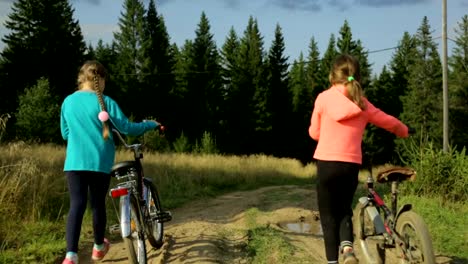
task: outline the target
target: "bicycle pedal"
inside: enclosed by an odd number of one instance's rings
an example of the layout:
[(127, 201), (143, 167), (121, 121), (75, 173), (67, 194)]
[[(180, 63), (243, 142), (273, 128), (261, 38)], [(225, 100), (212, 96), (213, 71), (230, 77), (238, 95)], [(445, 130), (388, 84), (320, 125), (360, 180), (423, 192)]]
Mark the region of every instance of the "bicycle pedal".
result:
[(172, 215), (170, 211), (165, 211), (163, 212), (158, 212), (156, 216), (156, 220), (161, 223), (167, 222), (172, 220)]
[(119, 224), (116, 224), (109, 227), (109, 233), (112, 234), (121, 234), (121, 229)]

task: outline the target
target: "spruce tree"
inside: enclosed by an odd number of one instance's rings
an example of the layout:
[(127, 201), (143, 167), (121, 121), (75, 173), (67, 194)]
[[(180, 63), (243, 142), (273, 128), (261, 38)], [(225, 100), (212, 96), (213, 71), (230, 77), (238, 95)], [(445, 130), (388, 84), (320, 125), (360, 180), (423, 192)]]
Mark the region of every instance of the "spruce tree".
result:
[(275, 31), (275, 37), (268, 53), (266, 68), (267, 85), (263, 86), (264, 90), (264, 107), (259, 115), (262, 125), (265, 130), (265, 137), (262, 137), (264, 145), (261, 152), (270, 153), (279, 156), (285, 156), (289, 155), (288, 147), (289, 143), (285, 140), (279, 141), (277, 139), (282, 137), (291, 138), (295, 132), (290, 130), (292, 110), (292, 95), (289, 91), (288, 86), (288, 67), (289, 69), (288, 57), (284, 55), (285, 47), (284, 38), (280, 26), (277, 25)]
[(230, 121), (235, 119), (237, 115), (236, 107), (237, 108), (235, 97), (234, 95), (238, 93), (239, 88), (238, 83), (239, 77), (239, 73), (237, 64), (239, 52), (240, 42), (236, 32), (232, 26), (220, 52), (220, 63), (221, 71), (223, 104), (220, 107), (221, 117), (222, 115), (221, 125), (222, 129), (217, 135), (221, 147), (221, 151), (226, 152), (231, 152), (233, 148), (232, 139), (237, 136), (232, 133)]
[(142, 84), (144, 75), (143, 68), (145, 61), (145, 56), (143, 48), (145, 39), (145, 31), (144, 20), (145, 10), (141, 0), (125, 0), (124, 5), (124, 9), (119, 20), (119, 25), (120, 31), (114, 33), (114, 43), (115, 51), (117, 55), (115, 63), (112, 67), (112, 71), (116, 82), (119, 86), (120, 95), (117, 99), (124, 112), (132, 115), (137, 119), (141, 119), (146, 117), (146, 113), (139, 110), (140, 103), (139, 101), (143, 86)]
[(401, 40), (399, 41), (398, 46), (395, 52), (392, 56), (390, 63), (390, 70), (392, 77), (391, 82), (392, 96), (391, 100), (393, 103), (393, 107), (390, 109), (388, 109), (388, 113), (398, 117), (400, 116), (403, 110), (402, 102), (399, 98), (407, 93), (410, 75), (410, 68), (415, 64), (414, 60), (416, 57), (416, 49), (415, 42), (412, 36), (407, 32), (405, 32)]
[(39, 78), (44, 77), (49, 80), (51, 93), (58, 95), (59, 100), (75, 90), (78, 68), (83, 63), (84, 53), (86, 48), (78, 21), (73, 18), (74, 11), (67, 0), (20, 0), (13, 2), (12, 9), (5, 23), (8, 33), (2, 39), (6, 46), (1, 53), (2, 72), (0, 82), (9, 84), (3, 87), (2, 94), (0, 101), (0, 112), (13, 112), (17, 106), (18, 95), (23, 93), (24, 89), (35, 84)]
[(338, 54), (338, 52), (336, 48), (336, 39), (334, 34), (331, 34), (327, 48), (325, 52), (321, 61), (319, 69), (320, 69), (320, 75), (321, 81), (320, 83), (324, 84), (324, 89), (330, 87), (329, 78), (329, 74), (333, 63)]
[(205, 13), (203, 11), (196, 32), (196, 36), (191, 47), (189, 54), (190, 58), (188, 63), (187, 88), (185, 96), (186, 100), (184, 105), (187, 109), (185, 123), (186, 127), (184, 128), (185, 134), (190, 140), (200, 139), (205, 131), (216, 134), (219, 127), (219, 106), (222, 102), (221, 82), (219, 62), (219, 56), (216, 45), (211, 34), (209, 22)]
[(257, 20), (252, 17), (250, 17), (242, 38), (239, 53), (238, 61), (239, 77), (238, 84), (239, 90), (233, 95), (235, 102), (237, 114), (230, 122), (234, 132), (237, 137), (235, 138), (239, 152), (250, 153), (260, 151), (257, 142), (261, 128), (259, 126), (259, 114), (257, 106), (262, 104), (262, 91), (265, 84), (265, 57), (263, 45), (263, 38), (259, 30)]
[(464, 15), (458, 24), (458, 28), (455, 29), (455, 45), (452, 51), (452, 54), (449, 60), (450, 69), (449, 78), (449, 87), (450, 113), (449, 117), (450, 121), (451, 139), (451, 144), (460, 148), (468, 146), (468, 132), (466, 124), (468, 124), (468, 106), (466, 103), (468, 96), (468, 15)]
[(175, 79), (173, 74), (174, 66), (174, 60), (167, 30), (162, 16), (158, 15), (154, 1), (150, 0), (148, 10), (145, 19), (145, 40), (142, 46), (143, 52), (145, 59), (142, 68), (143, 74), (143, 83), (144, 89), (140, 95), (142, 113), (156, 118), (163, 123), (170, 126), (173, 118), (171, 115), (174, 111), (175, 106), (172, 101), (170, 93), (175, 83)]
[(441, 146), (442, 142), (442, 72), (440, 58), (437, 49), (437, 45), (432, 38), (430, 26), (427, 17), (424, 17), (421, 25), (418, 29), (415, 38), (416, 50), (414, 64), (410, 67), (408, 92), (402, 97), (403, 109), (402, 119), (410, 126), (416, 129), (419, 135), (425, 140), (434, 142), (437, 146)]
[[(302, 53), (301, 53), (298, 60), (295, 60), (292, 65), (289, 75), (290, 82), (289, 83), (290, 90), (292, 94), (292, 124), (289, 128), (296, 134), (289, 138), (292, 150), (292, 157), (299, 159), (305, 164), (311, 161), (312, 153), (315, 143), (309, 136), (308, 131), (312, 110), (313, 97), (312, 94), (310, 73), (307, 72), (309, 69)], [(309, 60), (309, 67), (311, 62)], [(312, 49), (311, 52), (316, 49)]]

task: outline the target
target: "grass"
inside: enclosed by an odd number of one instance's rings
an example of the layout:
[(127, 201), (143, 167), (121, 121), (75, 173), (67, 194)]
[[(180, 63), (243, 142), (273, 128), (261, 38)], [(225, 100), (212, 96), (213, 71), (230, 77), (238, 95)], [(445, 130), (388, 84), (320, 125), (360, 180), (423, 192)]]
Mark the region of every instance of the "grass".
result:
[(257, 224), (256, 218), (264, 213), (255, 208), (251, 208), (246, 213), (246, 220), (248, 228), (248, 234), (249, 240), (247, 246), (247, 250), (251, 259), (251, 263), (256, 264), (285, 263), (304, 263), (303, 260), (298, 259), (294, 254), (296, 250), (284, 236), (283, 232), (280, 231), (269, 226), (264, 226)]
[[(68, 209), (68, 194), (63, 169), (65, 147), (50, 145), (29, 145), (20, 142), (1, 146), (0, 153), (0, 220), (0, 260), (8, 260), (4, 263), (14, 263), (13, 258), (19, 263), (29, 262), (31, 258), (40, 263), (51, 263), (55, 261), (54, 256), (63, 256), (65, 247), (65, 222)], [(291, 184), (303, 184), (311, 182), (311, 176), (315, 174), (314, 166), (303, 167), (298, 161), (287, 159), (279, 159), (260, 155), (233, 157), (218, 155), (201, 155), (145, 153), (144, 162), (146, 176), (153, 179), (161, 195), (163, 206), (169, 209), (176, 207), (194, 199), (208, 198), (230, 191), (255, 189), (261, 186)], [(89, 209), (84, 220), (81, 243), (90, 241), (91, 235)], [(108, 197), (108, 223), (115, 223), (116, 216), (112, 203)], [(132, 153), (125, 151), (118, 151), (116, 160), (129, 160), (133, 158)], [(43, 223), (47, 223), (47, 229)]]
[(400, 204), (409, 203), (413, 205), (413, 210), (422, 216), (430, 231), (433, 243), (436, 249), (436, 253), (443, 252), (446, 256), (447, 254), (451, 257), (465, 259), (466, 263), (468, 263), (468, 231), (467, 227), (468, 221), (468, 205), (465, 203), (452, 203), (448, 205), (440, 198), (432, 198), (412, 196), (401, 197)]
[[(26, 262), (53, 263), (57, 257), (64, 255), (65, 243), (65, 221), (68, 210), (68, 194), (63, 169), (65, 147), (50, 145), (27, 145), (22, 142), (0, 146), (0, 213), (0, 263), (21, 263)], [(261, 155), (241, 156), (173, 154), (145, 153), (144, 164), (146, 175), (154, 180), (161, 195), (163, 206), (169, 209), (178, 207), (191, 200), (212, 197), (235, 190), (249, 190), (272, 185), (311, 185), (317, 169), (312, 165), (304, 167), (297, 161), (289, 159), (280, 159)], [(432, 234), (436, 251), (446, 253), (453, 257), (467, 260), (468, 203), (443, 203), (437, 198), (410, 196), (402, 198), (402, 202), (407, 201), (412, 203), (416, 211), (423, 216)], [(291, 253), (291, 249), (273, 229), (255, 223), (256, 212), (252, 209), (248, 214), (251, 220), (249, 250), (255, 263), (264, 263), (270, 257), (281, 260)], [(82, 245), (92, 240), (89, 209), (85, 217), (82, 233)], [(118, 151), (116, 160), (125, 160), (132, 159), (132, 153), (125, 151)], [(108, 197), (109, 223), (114, 223), (116, 214)], [(271, 244), (280, 251), (273, 256), (263, 253)], [(273, 201), (280, 199), (282, 195), (264, 197)], [(289, 198), (293, 201), (300, 198), (291, 194)]]

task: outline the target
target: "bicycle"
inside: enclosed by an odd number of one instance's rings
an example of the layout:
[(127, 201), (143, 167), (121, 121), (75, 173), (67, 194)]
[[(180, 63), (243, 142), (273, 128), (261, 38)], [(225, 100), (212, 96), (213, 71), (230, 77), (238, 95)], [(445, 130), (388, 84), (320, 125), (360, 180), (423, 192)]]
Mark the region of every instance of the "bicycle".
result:
[(372, 164), (368, 168), (369, 173), (365, 185), (367, 195), (359, 198), (358, 202), (354, 210), (353, 221), (355, 237), (358, 245), (366, 262), (370, 264), (381, 264), (385, 263), (387, 250), (395, 250), (402, 263), (419, 263), (434, 264), (435, 260), (432, 243), (429, 231), (422, 217), (413, 211), (411, 204), (405, 204), (397, 209), (398, 203), (398, 185), (404, 181), (414, 181), (416, 177), (416, 171), (408, 167), (401, 167), (395, 166), (384, 170), (378, 173), (376, 178), (378, 183), (391, 183), (391, 208), (388, 207), (374, 188), (374, 179), (372, 175)]
[(164, 242), (164, 223), (172, 220), (172, 215), (170, 211), (164, 211), (156, 187), (153, 183), (150, 178), (145, 177), (141, 160), (143, 156), (141, 144), (136, 144), (128, 145), (117, 130), (112, 130), (127, 149), (131, 149), (134, 153), (134, 160), (118, 162), (112, 168), (111, 175), (119, 181), (115, 187), (109, 190), (111, 198), (119, 198), (119, 211), (120, 233), (128, 248), (128, 256), (131, 263), (138, 264), (143, 264), (147, 262), (147, 257), (145, 240), (147, 238), (151, 246), (157, 249), (161, 248)]

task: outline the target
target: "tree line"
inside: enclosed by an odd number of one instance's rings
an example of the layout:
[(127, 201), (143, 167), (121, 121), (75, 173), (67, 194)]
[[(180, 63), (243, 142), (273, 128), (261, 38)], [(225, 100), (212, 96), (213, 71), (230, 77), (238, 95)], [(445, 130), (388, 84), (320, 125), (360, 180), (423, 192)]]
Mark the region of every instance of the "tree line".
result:
[[(284, 53), (285, 43), (281, 26), (277, 23), (272, 43), (266, 45), (255, 18), (251, 16), (244, 31), (240, 33), (231, 28), (222, 46), (217, 47), (210, 29), (210, 21), (203, 11), (193, 39), (187, 39), (183, 45), (172, 44), (162, 15), (158, 13), (154, 0), (145, 5), (142, 0), (125, 0), (118, 24), (119, 28), (110, 44), (99, 41), (96, 45), (86, 44), (70, 3), (66, 0), (19, 0), (14, 2), (5, 25), (9, 31), (2, 39), (6, 46), (0, 54), (0, 114), (10, 114), (4, 141), (20, 140), (62, 143), (59, 131), (59, 115), (61, 103), (66, 96), (75, 91), (78, 68), (86, 60), (95, 59), (103, 63), (109, 73), (105, 93), (115, 99), (130, 118), (136, 121), (153, 117), (168, 127), (166, 135), (168, 141), (173, 142), (183, 137), (194, 145), (208, 132), (216, 142), (216, 146), (221, 153), (241, 155), (259, 153), (281, 157), (292, 157), (307, 162), (311, 160), (315, 144), (309, 137), (307, 132), (315, 98), (321, 92), (329, 87), (328, 76), (332, 61), (339, 53), (348, 53), (358, 57), (361, 66), (362, 84), (366, 95), (377, 107), (399, 118), (418, 131), (418, 140), (442, 146), (442, 69), (437, 44), (433, 38), (427, 17), (423, 17), (416, 33), (404, 32), (392, 55), (391, 61), (377, 75), (368, 60), (369, 52), (361, 41), (353, 38), (351, 27), (345, 19), (338, 33), (331, 33), (326, 51), (321, 55), (313, 35), (308, 44), (308, 52), (291, 61)], [(466, 100), (468, 93), (468, 16), (465, 15), (455, 29), (454, 47), (449, 58), (450, 142), (453, 146), (464, 147), (468, 138), (468, 107)], [(392, 134), (370, 125), (365, 134), (365, 150), (373, 154), (375, 163), (397, 161), (401, 146)]]

